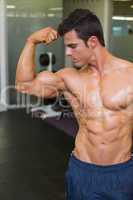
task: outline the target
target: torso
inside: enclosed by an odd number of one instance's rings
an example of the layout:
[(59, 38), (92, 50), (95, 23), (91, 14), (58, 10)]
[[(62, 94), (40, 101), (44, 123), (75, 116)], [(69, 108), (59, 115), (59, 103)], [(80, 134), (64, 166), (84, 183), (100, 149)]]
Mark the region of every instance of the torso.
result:
[(119, 68), (116, 66), (112, 66), (107, 70), (105, 70), (100, 76), (97, 72), (90, 69), (86, 69), (82, 71), (78, 71), (72, 68), (71, 74), (64, 76), (64, 80), (66, 85), (68, 89), (64, 93), (67, 100), (68, 100), (72, 107), (76, 117), (79, 124), (79, 130), (76, 137), (75, 143), (75, 147), (73, 151), (76, 157), (83, 161), (102, 165), (106, 165), (118, 163), (123, 162), (129, 159), (131, 155), (132, 139), (132, 134), (133, 102), (133, 68), (132, 64), (128, 65), (124, 63)]

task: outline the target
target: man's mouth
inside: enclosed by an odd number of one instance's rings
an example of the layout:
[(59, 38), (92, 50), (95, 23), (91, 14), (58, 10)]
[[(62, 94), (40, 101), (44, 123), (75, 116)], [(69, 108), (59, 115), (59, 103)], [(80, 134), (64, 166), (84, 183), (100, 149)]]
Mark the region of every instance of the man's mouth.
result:
[(71, 60), (75, 63), (79, 61), (75, 59), (74, 59)]

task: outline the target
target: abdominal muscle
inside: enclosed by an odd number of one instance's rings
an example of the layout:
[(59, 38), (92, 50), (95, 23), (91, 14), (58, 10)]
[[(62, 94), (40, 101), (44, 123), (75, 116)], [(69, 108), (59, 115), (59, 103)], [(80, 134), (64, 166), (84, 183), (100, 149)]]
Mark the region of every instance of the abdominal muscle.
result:
[[(110, 165), (124, 162), (130, 159), (131, 155), (132, 139), (132, 116), (130, 116), (128, 110), (124, 109), (119, 110), (115, 107), (107, 105), (100, 103), (101, 99), (95, 103), (90, 97), (88, 101), (93, 103), (86, 104), (81, 104), (79, 100), (73, 95), (67, 92), (65, 95), (73, 109), (76, 118), (78, 122), (79, 128), (75, 141), (75, 145), (73, 153), (79, 160), (84, 161), (90, 163), (101, 165)], [(116, 107), (116, 102), (115, 105)]]
[[(100, 123), (99, 123), (95, 120), (95, 122), (91, 121), (91, 130), (88, 125), (89, 125), (90, 121), (84, 122), (83, 125), (81, 121), (79, 124), (79, 128), (80, 127), (76, 137), (75, 143), (75, 147), (73, 151), (73, 153), (79, 160), (84, 161), (90, 163), (101, 165), (110, 165), (124, 162), (130, 159), (131, 155), (132, 139), (132, 135), (131, 126), (127, 125), (121, 127), (121, 125), (117, 124), (117, 127), (112, 128), (107, 130), (100, 128)], [(98, 127), (97, 131), (96, 127)], [(96, 125), (99, 124), (99, 126)]]

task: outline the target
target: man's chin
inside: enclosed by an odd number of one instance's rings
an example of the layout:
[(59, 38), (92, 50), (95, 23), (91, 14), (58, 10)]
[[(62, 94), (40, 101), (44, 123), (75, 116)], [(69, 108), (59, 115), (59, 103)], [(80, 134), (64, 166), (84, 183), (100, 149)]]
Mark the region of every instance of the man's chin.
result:
[(77, 69), (80, 69), (84, 66), (82, 65), (73, 63), (73, 67)]

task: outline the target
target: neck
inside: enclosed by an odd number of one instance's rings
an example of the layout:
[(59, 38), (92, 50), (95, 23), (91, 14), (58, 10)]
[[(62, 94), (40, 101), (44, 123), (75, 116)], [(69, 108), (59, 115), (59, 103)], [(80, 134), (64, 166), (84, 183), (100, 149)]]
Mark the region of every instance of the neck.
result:
[(101, 46), (99, 47), (98, 48), (94, 50), (92, 57), (92, 60), (90, 64), (94, 70), (95, 70), (101, 74), (109, 65), (108, 65), (111, 60), (112, 56), (108, 51), (107, 49)]

